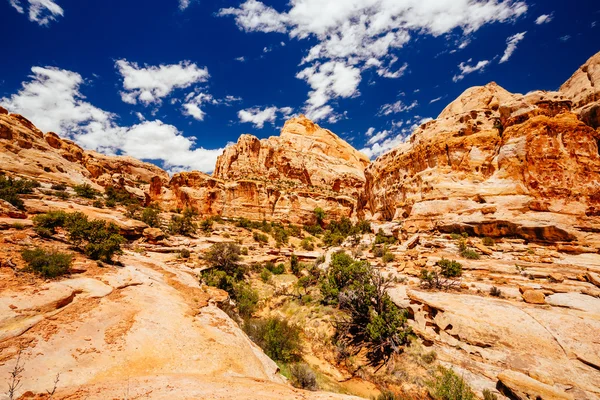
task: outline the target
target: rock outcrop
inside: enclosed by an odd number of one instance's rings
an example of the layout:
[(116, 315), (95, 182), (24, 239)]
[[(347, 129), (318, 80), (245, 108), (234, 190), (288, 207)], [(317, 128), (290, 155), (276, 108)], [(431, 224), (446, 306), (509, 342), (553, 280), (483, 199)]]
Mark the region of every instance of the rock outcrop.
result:
[(70, 140), (63, 139), (51, 131), (45, 134), (35, 127), (31, 122), (21, 115), (4, 113), (0, 112), (0, 163), (2, 171), (53, 183), (76, 184), (88, 183), (98, 188), (113, 185), (127, 188), (134, 194), (143, 198), (151, 180), (156, 177), (163, 182), (168, 182), (169, 178), (167, 173), (155, 165), (137, 160), (131, 157), (117, 156), (108, 156), (92, 151), (85, 150)]
[(220, 215), (226, 217), (243, 217), (256, 220), (270, 220), (299, 223), (310, 221), (317, 206), (323, 208), (331, 218), (345, 216), (354, 218), (357, 207), (357, 200), (365, 182), (364, 169), (369, 163), (368, 158), (330, 131), (320, 127), (305, 117), (301, 116), (287, 121), (279, 136), (260, 140), (252, 135), (242, 135), (236, 144), (227, 148), (218, 159), (212, 176), (199, 172), (185, 172), (174, 175), (168, 185), (163, 185), (160, 180), (153, 181), (150, 190), (150, 198), (173, 208), (191, 207), (203, 215)]
[[(596, 55), (564, 85), (560, 92), (535, 92), (525, 95), (511, 94), (494, 83), (469, 89), (444, 109), (438, 118), (423, 125), (403, 144), (379, 158), (365, 170), (366, 182), (360, 214), (372, 219), (404, 220), (404, 230), (411, 231), (438, 229), (447, 232), (464, 231), (483, 236), (520, 236), (528, 240), (555, 242), (582, 239), (591, 224), (597, 227), (600, 205), (600, 132), (582, 116), (582, 111), (597, 98), (596, 88), (600, 85), (598, 66), (600, 55)], [(583, 80), (584, 75), (589, 78), (587, 86)]]

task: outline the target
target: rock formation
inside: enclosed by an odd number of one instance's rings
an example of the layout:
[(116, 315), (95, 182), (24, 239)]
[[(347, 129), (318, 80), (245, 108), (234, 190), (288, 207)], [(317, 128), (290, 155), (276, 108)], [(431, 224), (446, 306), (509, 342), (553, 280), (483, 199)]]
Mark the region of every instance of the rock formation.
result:
[(226, 217), (243, 217), (256, 220), (270, 220), (299, 223), (310, 221), (315, 207), (322, 207), (332, 219), (341, 216), (354, 217), (357, 205), (356, 200), (365, 183), (363, 170), (369, 163), (369, 159), (330, 131), (320, 127), (303, 116), (287, 120), (279, 136), (261, 140), (251, 135), (242, 135), (236, 144), (225, 149), (223, 154), (218, 158), (213, 176), (197, 172), (175, 174), (168, 185), (163, 188), (158, 180), (151, 187), (151, 198), (174, 208), (192, 207), (203, 215), (220, 215)]
[(438, 118), (423, 125), (402, 145), (379, 158), (366, 169), (365, 202), (359, 212), (369, 218), (402, 221), (406, 231), (438, 229), (446, 232), (461, 231), (484, 236), (516, 235), (526, 239), (552, 242), (584, 239), (591, 226), (598, 226), (600, 201), (600, 133), (593, 124), (585, 121), (588, 103), (597, 99), (596, 87), (600, 84), (600, 54), (593, 57), (557, 92), (535, 92), (525, 95), (511, 94), (494, 83), (469, 89), (444, 109)]

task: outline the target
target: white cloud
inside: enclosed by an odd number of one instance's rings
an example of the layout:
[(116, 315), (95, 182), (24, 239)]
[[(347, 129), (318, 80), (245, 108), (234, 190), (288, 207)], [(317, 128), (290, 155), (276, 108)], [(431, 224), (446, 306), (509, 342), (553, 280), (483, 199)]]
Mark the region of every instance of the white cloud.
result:
[(56, 21), (58, 17), (62, 17), (64, 14), (64, 10), (56, 3), (52, 0), (26, 0), (27, 4), (23, 5), (24, 0), (9, 0), (10, 4), (20, 13), (24, 14), (27, 10), (29, 20), (43, 26), (47, 25), (52, 21)]
[(512, 55), (517, 48), (517, 44), (524, 39), (525, 35), (528, 32), (521, 32), (507, 38), (507, 47), (502, 57), (499, 62), (499, 63), (503, 63), (509, 60)]
[(559, 38), (559, 40), (563, 42), (566, 42), (571, 39), (571, 35), (565, 35)]
[(267, 122), (274, 125), (277, 118), (277, 114), (279, 114), (284, 118), (290, 118), (294, 110), (290, 107), (282, 107), (280, 108), (273, 106), (261, 109), (259, 106), (241, 110), (237, 113), (239, 118), (242, 123), (252, 123), (256, 127), (262, 129)]
[(418, 106), (418, 102), (415, 100), (409, 105), (407, 105), (400, 100), (399, 100), (394, 103), (385, 104), (381, 107), (377, 115), (382, 116), (387, 116), (391, 114), (394, 114), (411, 110)]
[(184, 115), (188, 115), (199, 121), (203, 121), (206, 114), (201, 108), (204, 104), (218, 104), (218, 101), (215, 100), (212, 95), (206, 93), (198, 92), (199, 93), (192, 92), (186, 96), (183, 106), (184, 111)]
[(394, 53), (411, 40), (413, 34), (439, 36), (449, 33), (458, 28), (467, 36), (476, 31), (485, 24), (512, 21), (527, 12), (527, 6), (524, 1), (470, 0), (330, 0), (293, 0), (288, 3), (287, 10), (280, 12), (256, 0), (246, 0), (237, 8), (226, 8), (219, 11), (219, 16), (234, 16), (237, 26), (247, 32), (273, 32), (286, 33), (290, 38), (317, 40), (300, 64), (312, 64), (295, 76), (306, 81), (312, 87), (304, 111), (312, 118), (326, 118), (336, 120), (333, 108), (328, 104), (330, 100), (343, 96), (331, 91), (332, 79), (312, 79), (327, 65), (335, 64), (340, 69), (352, 72), (352, 95), (358, 94), (357, 89), (365, 69), (376, 66), (378, 74), (383, 77), (396, 78), (402, 75), (404, 67), (394, 71), (390, 67), (395, 57)]
[(195, 0), (179, 0), (179, 9), (182, 11), (186, 10), (191, 4), (191, 3), (197, 1)]
[(365, 134), (368, 137), (372, 137), (373, 133), (374, 135), (375, 129), (374, 127), (370, 127)]
[(309, 93), (309, 98), (306, 103), (305, 111), (308, 117), (316, 121), (327, 118), (332, 123), (338, 120), (340, 116), (334, 113), (332, 107), (326, 105), (330, 99), (339, 97), (346, 98), (358, 95), (358, 86), (360, 82), (360, 70), (354, 67), (345, 64), (341, 62), (330, 61), (323, 64), (316, 63), (299, 72), (295, 77), (306, 80), (312, 89)]
[(551, 14), (542, 14), (544, 15), (540, 15), (535, 21), (536, 24), (539, 25), (551, 22), (553, 19), (553, 15)]
[(432, 104), (441, 100), (442, 98), (443, 97), (438, 97), (433, 99), (428, 103), (431, 104)]
[(280, 32), (282, 33), (286, 31), (286, 23), (287, 19), (284, 15), (279, 13), (274, 9), (265, 5), (261, 2), (256, 0), (248, 0), (238, 8), (225, 8), (220, 10), (217, 15), (222, 16), (226, 16), (231, 15), (235, 16), (236, 24), (242, 29), (249, 31), (272, 32)]
[[(404, 124), (403, 120), (393, 124), (393, 131), (383, 130), (374, 135), (373, 136), (374, 129), (370, 127), (369, 131), (372, 135), (366, 135), (370, 137), (365, 146), (365, 147), (359, 151), (366, 155), (371, 159), (375, 158), (395, 148), (402, 143), (405, 142), (412, 132), (423, 124), (432, 120), (432, 118), (422, 118), (415, 115), (415, 120), (419, 120), (409, 128), (400, 129)], [(397, 132), (393, 137), (394, 131)], [(408, 120), (408, 123), (412, 120)]]
[(390, 132), (386, 130), (383, 130), (372, 136), (371, 136), (367, 142), (367, 145), (372, 145), (376, 143), (381, 141), (389, 136)]
[[(478, 71), (482, 72), (490, 62), (489, 60), (483, 60), (473, 65), (469, 65), (464, 62), (459, 63), (459, 68), (462, 72), (460, 74), (453, 77), (453, 82), (457, 82), (463, 79), (467, 75)], [(469, 63), (473, 61), (470, 58), (467, 62)]]
[(196, 83), (202, 82), (206, 82), (210, 76), (206, 68), (200, 68), (195, 64), (188, 61), (183, 61), (177, 64), (141, 67), (135, 62), (131, 63), (126, 60), (117, 60), (116, 65), (123, 78), (123, 86), (125, 90), (121, 93), (121, 97), (124, 102), (131, 104), (137, 104), (138, 101), (145, 105), (156, 103), (160, 104), (162, 99), (167, 96), (174, 90), (180, 88), (186, 88)]
[(130, 127), (120, 126), (116, 123), (117, 115), (96, 107), (86, 101), (80, 90), (84, 82), (83, 78), (77, 73), (52, 67), (33, 67), (29, 81), (23, 83), (21, 90), (11, 96), (0, 99), (0, 103), (11, 112), (20, 113), (27, 117), (43, 131), (53, 131), (80, 144), (85, 148), (99, 151), (108, 154), (123, 154), (142, 159), (161, 160), (165, 168), (173, 170), (194, 169), (210, 172), (214, 169), (215, 162), (222, 149), (206, 149), (195, 146), (194, 139), (186, 137), (173, 126), (166, 124), (159, 120), (147, 121), (138, 113), (140, 123)]
[(243, 56), (242, 56), (235, 58), (235, 60), (241, 62), (245, 62), (246, 60), (247, 59)]

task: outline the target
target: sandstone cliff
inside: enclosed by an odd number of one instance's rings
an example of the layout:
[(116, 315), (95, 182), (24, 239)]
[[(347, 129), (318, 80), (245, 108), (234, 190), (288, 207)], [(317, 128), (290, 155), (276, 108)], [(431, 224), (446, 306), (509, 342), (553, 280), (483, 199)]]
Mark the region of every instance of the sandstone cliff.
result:
[(137, 160), (131, 157), (115, 156), (108, 156), (92, 151), (85, 150), (71, 141), (61, 138), (53, 132), (44, 134), (23, 116), (16, 114), (10, 114), (4, 109), (0, 107), (0, 163), (2, 171), (55, 183), (76, 184), (88, 183), (97, 187), (112, 185), (124, 187), (142, 198), (152, 178), (157, 177), (162, 181), (167, 182), (169, 178), (167, 173), (155, 165)]
[(258, 220), (271, 220), (300, 223), (310, 220), (316, 207), (321, 207), (333, 218), (343, 216), (354, 216), (357, 198), (365, 183), (364, 169), (369, 163), (368, 158), (330, 131), (320, 127), (305, 117), (301, 116), (287, 121), (279, 136), (260, 140), (252, 135), (242, 135), (236, 144), (225, 149), (224, 153), (219, 157), (212, 177), (199, 172), (185, 172), (174, 175), (167, 187), (162, 185), (160, 180), (154, 181), (150, 190), (151, 198), (174, 208), (192, 207), (203, 215), (219, 215), (227, 217), (242, 217)]
[[(493, 236), (517, 235), (530, 240), (555, 241), (585, 240), (586, 232), (599, 224), (600, 192), (600, 157), (599, 150), (600, 132), (581, 115), (598, 96), (594, 89), (600, 85), (598, 70), (600, 55), (595, 55), (557, 92), (534, 92), (526, 95), (512, 94), (494, 83), (469, 89), (444, 109), (438, 118), (421, 126), (404, 144), (379, 158), (366, 169), (365, 205), (358, 211), (369, 218), (402, 221), (406, 231), (437, 229), (444, 231), (463, 230), (473, 234)], [(583, 83), (583, 75), (590, 80)]]

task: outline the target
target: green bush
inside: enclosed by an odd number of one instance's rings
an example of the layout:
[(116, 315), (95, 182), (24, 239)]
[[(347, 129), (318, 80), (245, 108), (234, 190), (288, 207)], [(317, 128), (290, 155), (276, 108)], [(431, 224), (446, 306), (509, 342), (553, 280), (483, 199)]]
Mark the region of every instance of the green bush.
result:
[(197, 229), (196, 224), (192, 221), (195, 214), (193, 210), (188, 208), (184, 210), (181, 216), (177, 215), (173, 215), (169, 224), (168, 229), (171, 234), (176, 235), (190, 236), (194, 234)]
[(261, 280), (265, 283), (269, 282), (271, 280), (272, 274), (268, 269), (264, 268), (263, 269), (260, 275)]
[(315, 248), (315, 247), (311, 239), (312, 238), (306, 238), (301, 241), (301, 245), (302, 249), (309, 251), (313, 251)]
[(496, 297), (500, 297), (502, 296), (502, 292), (501, 290), (494, 286), (490, 288), (490, 295)]
[(292, 272), (292, 274), (296, 275), (296, 276), (300, 274), (302, 265), (301, 265), (297, 256), (298, 255), (292, 254), (290, 260), (290, 268)]
[(56, 183), (51, 185), (51, 189), (57, 191), (65, 191), (67, 188), (68, 187), (64, 184), (60, 183)]
[(314, 217), (315, 215), (316, 224), (322, 226), (326, 217), (326, 213), (325, 212), (322, 208), (318, 207), (314, 209)]
[(489, 237), (485, 237), (482, 239), (482, 243), (486, 246), (490, 247), (495, 245), (495, 242), (493, 238)]
[(387, 251), (386, 248), (386, 247), (378, 245), (373, 245), (371, 249), (372, 252), (375, 257), (383, 257)]
[(299, 361), (301, 353), (301, 341), (300, 337), (301, 329), (297, 326), (289, 323), (288, 321), (276, 318), (248, 320), (243, 325), (245, 333), (274, 361), (287, 363)]
[(304, 363), (295, 363), (290, 368), (290, 380), (292, 385), (297, 388), (313, 391), (320, 389), (317, 383), (316, 375), (308, 365)]
[(382, 261), (385, 263), (387, 263), (391, 262), (395, 260), (395, 256), (394, 254), (390, 252), (386, 252), (382, 257)]
[(96, 200), (92, 203), (93, 207), (98, 208), (102, 208), (104, 207), (104, 203), (102, 202), (103, 201), (98, 199)]
[(114, 208), (116, 206), (116, 202), (113, 200), (109, 199), (108, 198), (105, 202), (106, 207), (110, 208)]
[(460, 255), (464, 258), (467, 259), (476, 260), (480, 259), (480, 255), (475, 251), (471, 249), (466, 249), (462, 251), (461, 251)]
[(398, 241), (397, 240), (394, 236), (386, 236), (381, 228), (376, 235), (375, 241), (374, 244), (376, 245), (383, 244), (385, 245), (394, 244)]
[(111, 186), (107, 186), (105, 189), (105, 198), (115, 204), (120, 204), (127, 205), (134, 204), (140, 206), (140, 201), (136, 197), (125, 189), (126, 188)]
[(0, 199), (6, 201), (21, 210), (24, 210), (24, 203), (19, 197), (19, 195), (32, 193), (34, 188), (36, 188), (40, 186), (39, 182), (27, 179), (14, 179), (0, 174)]
[(253, 289), (250, 285), (244, 282), (238, 282), (234, 287), (232, 297), (236, 304), (238, 309), (238, 313), (243, 317), (249, 317), (256, 311), (259, 298), (258, 292)]
[(265, 264), (265, 269), (269, 270), (272, 274), (276, 275), (280, 275), (284, 273), (285, 273), (285, 265), (282, 263), (276, 264), (270, 261), (266, 263)]
[(239, 262), (241, 258), (240, 256), (241, 250), (237, 244), (231, 243), (217, 243), (212, 245), (204, 257), (211, 267), (224, 271), (228, 275), (238, 281), (244, 278), (244, 271)]
[(308, 233), (314, 236), (316, 236), (322, 233), (323, 231), (322, 227), (321, 226), (317, 224), (312, 224), (314, 225), (304, 225), (303, 229)]
[(497, 395), (492, 392), (488, 389), (484, 389), (482, 393), (484, 400), (498, 400), (498, 399)]
[(210, 218), (206, 218), (202, 220), (201, 219), (199, 226), (200, 230), (206, 233), (208, 233), (212, 232), (213, 228), (213, 220)]
[(249, 250), (248, 247), (242, 247), (240, 251), (241, 255), (247, 256), (249, 254)]
[(184, 259), (189, 259), (191, 255), (191, 254), (190, 250), (186, 249), (182, 249), (180, 252), (180, 257)]
[(269, 240), (267, 235), (263, 234), (259, 232), (255, 231), (253, 234), (253, 239), (258, 242), (261, 243), (268, 243)]
[(51, 211), (45, 214), (40, 214), (33, 217), (34, 229), (40, 236), (46, 237), (50, 237), (56, 233), (56, 228), (64, 226), (67, 220), (68, 214), (63, 211)]
[(421, 272), (420, 279), (422, 287), (441, 289), (447, 289), (455, 285), (458, 278), (462, 276), (462, 265), (456, 261), (451, 261), (443, 258), (436, 263), (436, 267), (432, 270), (424, 269)]
[(451, 369), (440, 366), (434, 375), (433, 379), (427, 383), (430, 395), (436, 400), (476, 400), (476, 397), (466, 382)]
[(150, 207), (146, 207), (142, 212), (140, 220), (145, 223), (149, 226), (155, 228), (159, 228), (162, 222), (160, 216), (160, 210)]
[(99, 192), (93, 188), (90, 184), (86, 183), (79, 185), (75, 185), (73, 188), (76, 194), (80, 197), (91, 199), (95, 199), (99, 194)]
[(28, 268), (46, 278), (52, 278), (63, 275), (68, 274), (73, 260), (72, 256), (66, 253), (54, 252), (48, 252), (40, 248), (22, 250), (21, 254), (24, 261), (28, 264)]
[(289, 234), (285, 229), (281, 227), (276, 225), (273, 229), (272, 235), (278, 245), (280, 246), (283, 244), (287, 244), (289, 240)]

